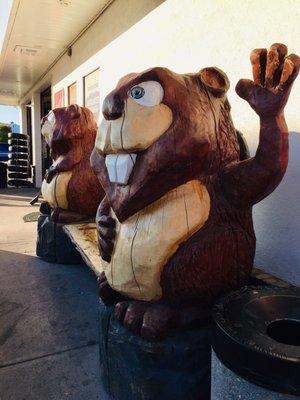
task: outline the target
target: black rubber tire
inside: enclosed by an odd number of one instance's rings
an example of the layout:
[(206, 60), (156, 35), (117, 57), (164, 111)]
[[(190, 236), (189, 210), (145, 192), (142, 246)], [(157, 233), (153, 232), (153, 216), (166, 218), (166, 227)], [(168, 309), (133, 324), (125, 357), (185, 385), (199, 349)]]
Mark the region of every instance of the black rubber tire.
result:
[(9, 154), (8, 155), (9, 159), (22, 160), (28, 160), (28, 154), (24, 153), (11, 153)]
[(11, 146), (11, 145), (13, 146), (17, 145), (15, 146), (28, 146), (28, 141), (23, 139), (8, 139), (8, 145)]
[(17, 165), (19, 166), (13, 165), (9, 165), (8, 168), (8, 172), (12, 172), (27, 173), (29, 172), (29, 167), (27, 166)]
[(6, 163), (2, 162), (0, 162), (0, 188), (6, 188), (7, 186), (7, 167)]
[(28, 146), (20, 146), (12, 145), (14, 146), (9, 146), (8, 150), (10, 151), (8, 152), (14, 153), (12, 152), (28, 153)]
[(7, 182), (9, 186), (22, 187), (33, 187), (33, 185), (30, 181), (26, 180), (14, 179), (10, 180), (7, 181), (9, 182)]
[(10, 166), (24, 166), (28, 167), (29, 163), (28, 160), (13, 159), (9, 159), (11, 160), (8, 160), (7, 165)]
[(11, 133), (12, 132), (8, 133), (8, 138), (11, 139), (27, 139), (28, 137), (28, 135), (23, 134)]
[(276, 392), (300, 396), (300, 289), (295, 287), (286, 288), (274, 287), (253, 287), (249, 286), (231, 293), (218, 301), (215, 305), (213, 311), (213, 335), (212, 339), (214, 351), (221, 362), (228, 368), (239, 376), (255, 384)]
[(28, 178), (28, 174), (27, 172), (25, 173), (11, 172), (13, 173), (8, 173), (8, 178), (11, 179), (22, 179), (26, 180)]

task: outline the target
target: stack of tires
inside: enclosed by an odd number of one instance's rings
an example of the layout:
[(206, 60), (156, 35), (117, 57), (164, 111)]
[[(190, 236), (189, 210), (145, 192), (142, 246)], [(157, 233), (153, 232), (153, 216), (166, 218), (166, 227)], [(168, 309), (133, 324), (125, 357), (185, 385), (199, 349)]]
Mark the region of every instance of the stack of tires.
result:
[(7, 167), (6, 163), (2, 162), (0, 162), (0, 189), (5, 188), (7, 188)]
[(31, 172), (29, 160), (29, 138), (26, 134), (10, 133), (8, 135), (9, 152), (8, 171), (8, 185), (18, 187), (29, 187), (33, 184), (28, 180), (31, 176)]

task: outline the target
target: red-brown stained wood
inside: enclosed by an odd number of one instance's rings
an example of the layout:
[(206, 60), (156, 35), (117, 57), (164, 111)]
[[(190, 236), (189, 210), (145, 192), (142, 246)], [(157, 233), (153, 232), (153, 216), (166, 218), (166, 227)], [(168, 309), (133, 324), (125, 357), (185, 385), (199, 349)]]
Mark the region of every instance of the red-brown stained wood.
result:
[[(90, 157), (94, 144), (97, 130), (97, 126), (92, 113), (89, 109), (75, 105), (67, 107), (59, 108), (52, 110), (55, 116), (55, 124), (52, 139), (50, 144), (51, 152), (51, 156), (54, 162), (62, 157), (60, 162), (48, 170), (45, 178), (48, 183), (58, 174), (66, 172), (71, 172), (71, 177), (67, 185), (66, 194), (68, 205), (67, 211), (56, 206), (52, 211), (52, 219), (62, 222), (74, 222), (90, 218), (95, 216), (98, 206), (104, 196), (104, 192), (100, 185), (98, 180), (90, 165)], [(45, 117), (42, 123), (45, 123)]]
[[(93, 167), (107, 195), (98, 211), (97, 218), (100, 251), (104, 260), (110, 261), (115, 239), (114, 224), (110, 214), (111, 208), (121, 223), (162, 197), (168, 192), (191, 180), (197, 180), (205, 186), (210, 196), (210, 214), (205, 224), (178, 248), (167, 261), (161, 271), (162, 300), (164, 304), (186, 306), (212, 302), (223, 293), (246, 284), (252, 269), (255, 251), (255, 236), (252, 219), (252, 206), (263, 199), (275, 189), (284, 175), (288, 161), (288, 132), (283, 113), (291, 88), (300, 68), (299, 58), (294, 55), (286, 56), (287, 50), (284, 45), (274, 44), (270, 50), (258, 49), (252, 53), (251, 58), (255, 82), (242, 79), (237, 85), (236, 90), (239, 96), (246, 100), (260, 117), (260, 139), (258, 148), (255, 156), (241, 161), (238, 139), (230, 114), (230, 108), (226, 95), (229, 84), (226, 75), (216, 68), (207, 68), (195, 74), (180, 75), (163, 68), (154, 68), (138, 74), (131, 74), (121, 79), (117, 86), (104, 100), (103, 113), (106, 120), (114, 120), (123, 115), (130, 89), (141, 82), (158, 81), (164, 89), (163, 103), (172, 110), (173, 123), (147, 150), (137, 152), (137, 158), (127, 186), (111, 183), (105, 166), (105, 154), (94, 150), (91, 159)], [(128, 328), (150, 340), (163, 336), (174, 324), (174, 307), (168, 316), (152, 311), (155, 307), (150, 303), (141, 314), (141, 306), (132, 306), (132, 301), (117, 304), (116, 311), (117, 318)], [(102, 294), (105, 302), (105, 293), (109, 293), (111, 302), (111, 292), (106, 287)], [(101, 284), (103, 288), (108, 284), (102, 279)]]

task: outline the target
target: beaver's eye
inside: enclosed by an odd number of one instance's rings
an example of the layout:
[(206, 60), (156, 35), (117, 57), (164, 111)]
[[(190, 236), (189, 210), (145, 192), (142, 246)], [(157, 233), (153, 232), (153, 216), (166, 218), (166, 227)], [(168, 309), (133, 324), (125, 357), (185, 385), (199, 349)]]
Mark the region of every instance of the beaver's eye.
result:
[(130, 94), (133, 99), (139, 99), (144, 96), (145, 92), (144, 88), (143, 88), (139, 86), (135, 86), (137, 87), (133, 87), (130, 91)]
[(135, 101), (139, 104), (145, 106), (153, 106), (157, 105), (161, 103), (163, 99), (164, 93), (163, 89), (160, 83), (156, 81), (145, 81), (136, 86), (132, 87), (127, 94)]

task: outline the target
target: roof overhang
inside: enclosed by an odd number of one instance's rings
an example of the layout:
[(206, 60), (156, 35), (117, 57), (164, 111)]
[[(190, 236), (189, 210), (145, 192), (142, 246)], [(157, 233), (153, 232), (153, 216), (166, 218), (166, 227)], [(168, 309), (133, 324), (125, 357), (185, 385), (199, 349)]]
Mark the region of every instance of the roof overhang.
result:
[(18, 104), (20, 100), (34, 85), (49, 67), (65, 53), (72, 44), (101, 14), (114, 0), (33, 0), (29, 1), (19, 0), (14, 0), (12, 6), (0, 56), (0, 104), (13, 105)]

